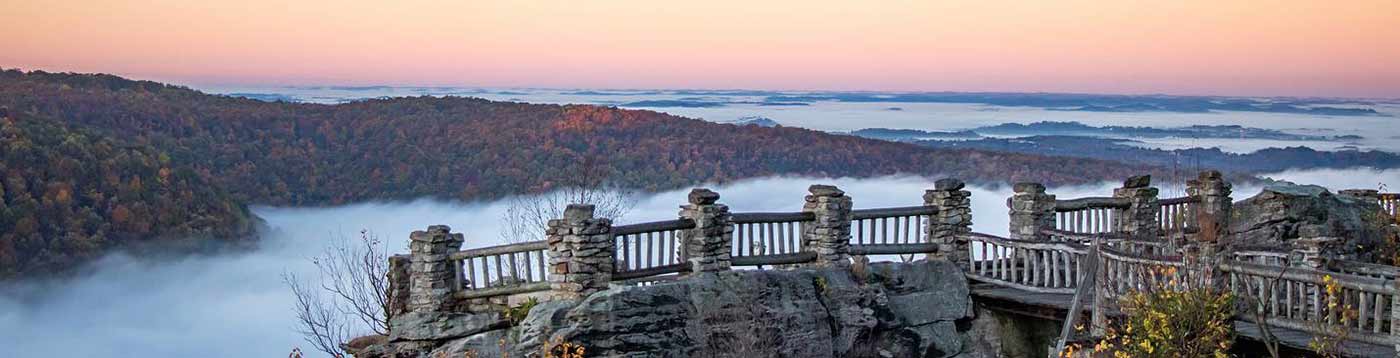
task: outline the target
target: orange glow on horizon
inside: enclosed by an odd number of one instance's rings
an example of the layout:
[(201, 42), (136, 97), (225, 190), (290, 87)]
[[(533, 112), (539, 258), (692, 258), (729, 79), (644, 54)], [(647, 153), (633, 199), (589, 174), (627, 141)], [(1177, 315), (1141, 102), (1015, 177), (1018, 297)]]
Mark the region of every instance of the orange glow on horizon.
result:
[(631, 0), (561, 1), (263, 1), (192, 2), (167, 0), (51, 1), (1, 0), (0, 41), (0, 67), (106, 73), (189, 84), (363, 84), (589, 88), (728, 88), (926, 91), (1020, 91), (1379, 97), (1400, 98), (1400, 2), (1390, 1), (1044, 1), (748, 1), (662, 2)]

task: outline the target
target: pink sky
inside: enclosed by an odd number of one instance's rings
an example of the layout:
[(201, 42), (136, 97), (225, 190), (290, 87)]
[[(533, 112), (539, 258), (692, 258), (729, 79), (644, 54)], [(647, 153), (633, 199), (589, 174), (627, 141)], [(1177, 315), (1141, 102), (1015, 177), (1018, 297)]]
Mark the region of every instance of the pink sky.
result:
[(1400, 2), (1391, 0), (1315, 1), (889, 1), (534, 1), (336, 1), (0, 0), (0, 67), (60, 71), (100, 72), (193, 85), (371, 84), (533, 87), (696, 88), (935, 91), (1020, 91), (1379, 97), (1400, 98)]

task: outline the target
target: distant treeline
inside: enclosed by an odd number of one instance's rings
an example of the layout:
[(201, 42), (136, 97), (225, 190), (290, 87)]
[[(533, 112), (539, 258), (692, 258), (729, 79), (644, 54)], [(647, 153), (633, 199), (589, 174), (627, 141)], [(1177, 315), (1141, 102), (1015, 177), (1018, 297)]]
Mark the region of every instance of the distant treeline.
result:
[[(31, 150), (50, 153), (6, 159), (6, 165), (43, 175), (24, 175), (7, 169), (4, 204), (29, 203), (52, 187), (68, 187), (73, 198), (95, 191), (132, 192), (120, 200), (70, 201), (75, 214), (54, 216), (81, 220), (54, 219), (3, 240), (21, 256), (85, 257), (148, 233), (233, 232), (244, 224), (245, 204), (328, 205), (375, 200), (397, 200), (431, 197), (461, 200), (485, 200), (513, 194), (547, 191), (583, 171), (599, 173), (617, 184), (649, 191), (772, 175), (841, 176), (865, 177), (900, 173), (955, 176), (974, 182), (1040, 181), (1050, 184), (1072, 184), (1122, 178), (1154, 169), (1102, 160), (1051, 158), (1039, 155), (964, 149), (937, 149), (786, 127), (772, 128), (718, 124), (653, 112), (584, 105), (538, 105), (456, 97), (422, 97), (367, 100), (335, 105), (271, 102), (202, 93), (186, 88), (104, 75), (9, 71), (0, 71), (0, 107), (7, 107), (9, 122), (56, 128), (81, 135), (59, 134), (56, 140), (32, 140)], [(50, 156), (80, 157), (83, 166), (122, 161), (131, 151), (70, 150), (66, 143), (78, 141), (92, 148), (114, 147), (133, 148), (145, 158), (138, 165), (75, 171)], [(69, 232), (92, 232), (100, 226), (144, 228), (129, 235), (109, 235), (102, 245), (67, 244), (85, 239)], [(35, 238), (50, 243), (37, 250), (17, 243)], [(3, 221), (3, 232), (14, 232), (19, 220)], [(118, 217), (143, 216), (139, 224), (119, 222)], [(169, 221), (160, 212), (188, 212)], [(0, 261), (0, 271), (19, 272), (16, 268)], [(114, 205), (124, 205), (130, 215), (118, 215)], [(21, 190), (30, 199), (17, 199)]]

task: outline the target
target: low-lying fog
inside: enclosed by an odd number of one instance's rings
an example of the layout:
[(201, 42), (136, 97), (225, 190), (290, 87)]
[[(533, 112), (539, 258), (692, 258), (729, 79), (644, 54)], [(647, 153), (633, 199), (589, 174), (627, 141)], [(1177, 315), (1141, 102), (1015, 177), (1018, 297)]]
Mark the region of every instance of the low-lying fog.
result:
[[(281, 357), (297, 346), (310, 351), (295, 331), (290, 296), (279, 275), (288, 271), (310, 276), (316, 272), (307, 259), (321, 251), (333, 236), (353, 236), (364, 228), (388, 241), (394, 253), (404, 253), (409, 231), (444, 223), (467, 235), (466, 247), (498, 243), (498, 220), (506, 207), (504, 203), (459, 204), (424, 200), (404, 203), (376, 203), (327, 208), (255, 208), (255, 212), (267, 221), (271, 229), (258, 249), (245, 253), (163, 260), (146, 260), (115, 254), (95, 263), (92, 275), (59, 282), (23, 282), (0, 288), (0, 357), (116, 357), (139, 356), (176, 357)], [(817, 183), (835, 184), (849, 193), (858, 208), (919, 205), (923, 190), (930, 187), (933, 180), (913, 177), (889, 177), (872, 179), (771, 178), (744, 181), (714, 188), (734, 211), (799, 211), (807, 185)], [(1271, 177), (1338, 188), (1375, 188), (1381, 182), (1400, 187), (1400, 170), (1310, 170), (1275, 174)], [(975, 231), (1005, 235), (1007, 223), (1005, 201), (1011, 189), (972, 187)], [(674, 218), (687, 192), (683, 190), (644, 196), (623, 223)], [(1064, 198), (1108, 195), (1117, 182), (1091, 186), (1054, 188), (1050, 191)], [(1237, 188), (1235, 197), (1239, 200), (1258, 192), (1258, 188)], [(1166, 190), (1163, 196), (1178, 196), (1180, 190)]]

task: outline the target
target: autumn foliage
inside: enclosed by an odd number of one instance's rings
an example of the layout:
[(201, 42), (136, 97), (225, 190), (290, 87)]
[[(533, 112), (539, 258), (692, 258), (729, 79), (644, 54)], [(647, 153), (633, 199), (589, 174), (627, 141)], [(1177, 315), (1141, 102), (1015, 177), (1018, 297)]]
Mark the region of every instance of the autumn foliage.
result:
[(577, 163), (597, 163), (610, 183), (631, 189), (660, 190), (764, 176), (868, 177), (901, 173), (959, 177), (972, 182), (1040, 181), (1049, 184), (1083, 183), (1128, 177), (1146, 169), (1113, 162), (970, 150), (943, 150), (794, 128), (739, 127), (651, 112), (586, 105), (550, 105), (501, 102), (459, 97), (426, 97), (377, 99), (334, 105), (269, 102), (207, 94), (181, 87), (104, 75), (0, 70), (0, 106), (7, 114), (5, 205), (10, 208), (0, 225), (0, 272), (16, 273), (16, 268), (72, 262), (73, 257), (89, 257), (113, 241), (184, 232), (230, 232), (247, 214), (242, 204), (293, 205), (330, 205), (375, 200), (406, 200), (427, 197), (471, 201), (552, 190), (580, 169)]

